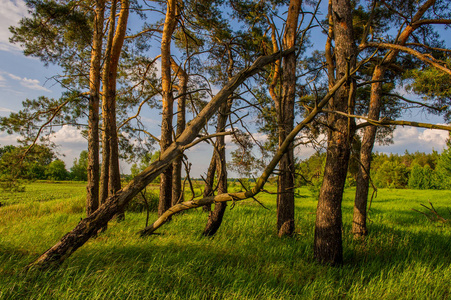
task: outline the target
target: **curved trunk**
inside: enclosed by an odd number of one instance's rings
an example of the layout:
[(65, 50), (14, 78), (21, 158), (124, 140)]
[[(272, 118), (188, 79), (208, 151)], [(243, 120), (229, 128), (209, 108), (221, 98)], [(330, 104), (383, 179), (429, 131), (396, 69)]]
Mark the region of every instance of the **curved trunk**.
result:
[[(342, 234), (342, 217), (341, 206), (343, 193), (355, 124), (353, 120), (337, 114), (329, 113), (328, 119), (329, 129), (326, 161), (323, 181), (320, 191), (318, 202), (315, 227), (314, 250), (315, 258), (321, 263), (334, 265), (343, 263)], [(354, 69), (356, 60), (356, 48), (354, 42), (351, 4), (349, 0), (330, 0), (335, 42), (336, 81), (348, 76), (350, 69)], [(339, 111), (353, 114), (355, 98), (353, 79), (349, 78), (347, 84), (341, 87), (335, 94), (330, 105), (330, 111)]]
[[(215, 163), (218, 177), (218, 194), (223, 194), (228, 192), (227, 187), (227, 173), (226, 166), (225, 143), (225, 136), (217, 136), (215, 144), (215, 148), (212, 159), (216, 161)], [(210, 212), (206, 226), (202, 234), (205, 236), (211, 236), (215, 234), (221, 225), (225, 211), (227, 206), (226, 202), (215, 203), (214, 210)], [(218, 116), (217, 133), (224, 132), (225, 130), (227, 119), (232, 105), (233, 99), (229, 98), (227, 102), (219, 109)]]

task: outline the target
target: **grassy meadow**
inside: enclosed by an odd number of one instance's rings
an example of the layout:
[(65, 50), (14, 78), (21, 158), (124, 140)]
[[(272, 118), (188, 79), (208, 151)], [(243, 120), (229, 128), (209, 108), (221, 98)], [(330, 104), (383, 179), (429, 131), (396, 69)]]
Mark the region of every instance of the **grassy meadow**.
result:
[[(411, 208), (419, 209), (430, 200), (441, 214), (450, 217), (451, 191), (380, 189), (371, 206), (369, 227), (370, 235), (365, 241), (356, 241), (350, 236), (354, 189), (348, 189), (344, 195), (343, 208), (343, 227), (345, 266), (333, 268), (317, 264), (313, 258), (313, 242), (316, 200), (307, 188), (298, 189), (296, 207), (296, 234), (294, 238), (278, 238), (275, 230), (276, 218), (275, 195), (262, 194), (257, 197), (269, 210), (263, 208), (252, 200), (235, 203), (234, 207), (226, 212), (222, 226), (214, 238), (204, 238), (199, 236), (208, 217), (200, 208), (178, 215), (169, 223), (158, 230), (159, 234), (148, 238), (139, 238), (137, 232), (145, 226), (146, 213), (130, 212), (123, 223), (110, 222), (108, 230), (82, 247), (59, 268), (51, 271), (23, 273), (22, 269), (57, 241), (84, 217), (85, 185), (78, 183), (34, 183), (28, 186), (25, 192), (16, 194), (2, 193), (0, 199), (0, 299), (325, 299), (336, 298), (359, 299), (451, 299), (451, 225), (431, 222)], [(156, 219), (156, 212), (151, 212), (150, 222)]]

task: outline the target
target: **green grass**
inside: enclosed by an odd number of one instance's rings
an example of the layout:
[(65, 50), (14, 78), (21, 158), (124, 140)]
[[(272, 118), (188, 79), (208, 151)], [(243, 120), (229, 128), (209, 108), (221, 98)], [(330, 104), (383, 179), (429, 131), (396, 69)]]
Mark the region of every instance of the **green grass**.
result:
[[(312, 249), (316, 202), (307, 189), (301, 189), (296, 208), (296, 234), (294, 238), (277, 238), (276, 229), (275, 195), (261, 195), (257, 198), (270, 209), (266, 210), (253, 201), (237, 202), (233, 209), (226, 212), (223, 225), (214, 238), (202, 238), (200, 235), (207, 217), (199, 208), (177, 216), (150, 238), (139, 238), (136, 233), (145, 225), (145, 213), (128, 213), (123, 223), (110, 222), (107, 232), (90, 241), (65, 262), (59, 269), (45, 272), (21, 273), (23, 267), (52, 245), (84, 216), (83, 210), (85, 189), (83, 185), (67, 184), (34, 183), (22, 194), (9, 198), (4, 193), (0, 201), (8, 204), (0, 208), (0, 298), (5, 299), (313, 299), (345, 298), (356, 299), (450, 299), (451, 266), (451, 227), (429, 221), (423, 216), (411, 210), (430, 200), (441, 213), (448, 214), (446, 207), (451, 207), (451, 191), (380, 190), (371, 207), (369, 228), (371, 233), (365, 241), (354, 241), (350, 235), (354, 189), (347, 190), (344, 196), (343, 209), (344, 224), (343, 228), (345, 265), (335, 268), (319, 265), (314, 261)], [(157, 216), (152, 214), (151, 221)]]

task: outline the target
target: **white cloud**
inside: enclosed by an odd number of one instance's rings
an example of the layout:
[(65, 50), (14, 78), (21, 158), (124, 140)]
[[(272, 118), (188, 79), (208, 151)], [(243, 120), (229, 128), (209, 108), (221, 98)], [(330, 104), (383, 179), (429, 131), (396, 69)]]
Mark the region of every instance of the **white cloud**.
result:
[(51, 92), (51, 91), (40, 84), (39, 80), (35, 79), (30, 79), (25, 77), (23, 78), (10, 73), (7, 73), (9, 77), (17, 81), (24, 87), (30, 89), (43, 91), (47, 92)]
[(70, 143), (81, 144), (85, 145), (87, 142), (85, 138), (81, 135), (80, 130), (75, 127), (67, 125), (63, 125), (61, 129), (54, 133), (53, 136), (52, 140), (57, 144)]
[(446, 141), (449, 136), (447, 131), (428, 129), (421, 129), (414, 127), (404, 127), (398, 126), (395, 130), (393, 136), (394, 143), (387, 146), (375, 146), (375, 151), (387, 153), (394, 153), (403, 154), (406, 150), (411, 153), (416, 151), (429, 153), (433, 150), (441, 152), (446, 146)]
[(0, 15), (0, 50), (13, 52), (16, 51), (22, 51), (18, 45), (9, 43), (9, 39), (11, 34), (8, 27), (17, 25), (20, 19), (27, 14), (28, 9), (27, 8), (24, 1), (20, 0), (0, 0), (0, 8), (1, 6)]
[(446, 141), (449, 137), (449, 133), (446, 131), (442, 130), (430, 129), (426, 129), (428, 130), (424, 130), (419, 136), (419, 139), (431, 144), (439, 146), (442, 148), (446, 146)]

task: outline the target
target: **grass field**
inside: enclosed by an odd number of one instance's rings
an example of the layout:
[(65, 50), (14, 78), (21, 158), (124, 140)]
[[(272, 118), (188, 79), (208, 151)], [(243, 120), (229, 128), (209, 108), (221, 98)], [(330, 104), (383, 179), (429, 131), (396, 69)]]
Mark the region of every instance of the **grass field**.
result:
[[(107, 232), (90, 241), (65, 262), (59, 269), (40, 273), (21, 273), (22, 269), (74, 227), (84, 215), (85, 185), (74, 183), (32, 183), (24, 193), (14, 194), (3, 193), (0, 197), (0, 273), (0, 299), (323, 299), (338, 298), (361, 299), (451, 299), (451, 226), (428, 221), (424, 216), (411, 210), (430, 200), (441, 214), (449, 216), (447, 207), (451, 207), (451, 191), (381, 190), (373, 201), (370, 213), (370, 236), (364, 241), (354, 241), (350, 234), (354, 189), (346, 190), (343, 205), (344, 225), (343, 229), (345, 266), (333, 268), (319, 265), (313, 259), (313, 239), (316, 201), (307, 189), (300, 189), (296, 207), (296, 237), (278, 239), (275, 228), (276, 220), (275, 196), (266, 194), (258, 197), (270, 210), (266, 210), (253, 201), (240, 202), (226, 212), (223, 225), (214, 238), (202, 238), (200, 235), (207, 217), (199, 208), (177, 216), (150, 238), (138, 238), (137, 233), (145, 224), (146, 213), (128, 213), (123, 223), (110, 222)], [(155, 220), (156, 214), (152, 212), (151, 221)]]

